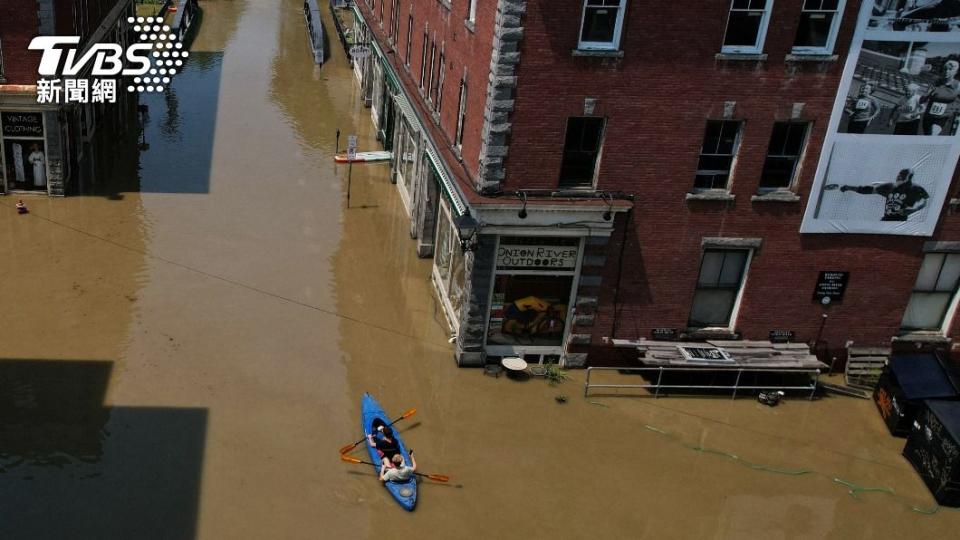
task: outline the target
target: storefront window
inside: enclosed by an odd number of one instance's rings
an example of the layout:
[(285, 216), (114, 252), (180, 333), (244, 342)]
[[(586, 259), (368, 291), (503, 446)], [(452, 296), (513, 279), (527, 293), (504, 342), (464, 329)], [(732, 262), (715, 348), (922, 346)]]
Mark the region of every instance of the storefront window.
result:
[(3, 112), (0, 116), (0, 127), (2, 127), (3, 176), (6, 180), (7, 190), (47, 191), (47, 164), (42, 113), (33, 113)]
[(497, 252), (496, 272), (492, 295), (487, 336), (487, 345), (562, 346), (570, 304), (574, 277), (580, 250), (580, 238), (535, 238), (501, 237)]
[(464, 301), (466, 280), (465, 263), (465, 257), (458, 240), (457, 231), (452, 222), (452, 215), (445, 200), (441, 204), (438, 219), (435, 256), (434, 261), (434, 279), (441, 292), (443, 303), (448, 319), (454, 328), (458, 328), (460, 311)]

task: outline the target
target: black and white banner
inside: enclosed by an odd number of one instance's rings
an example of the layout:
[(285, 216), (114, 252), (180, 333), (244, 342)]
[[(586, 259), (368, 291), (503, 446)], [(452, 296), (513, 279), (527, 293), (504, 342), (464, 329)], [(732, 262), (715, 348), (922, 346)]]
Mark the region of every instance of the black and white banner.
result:
[(960, 152), (960, 79), (960, 0), (866, 0), (863, 5), (839, 90), (800, 233), (847, 233), (931, 236), (940, 215)]

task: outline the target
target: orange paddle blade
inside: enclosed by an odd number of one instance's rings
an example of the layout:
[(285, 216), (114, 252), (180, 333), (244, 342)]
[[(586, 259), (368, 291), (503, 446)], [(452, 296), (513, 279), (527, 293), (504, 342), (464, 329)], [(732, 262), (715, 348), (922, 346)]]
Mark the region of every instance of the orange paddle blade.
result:
[(353, 463), (358, 463), (356, 464), (364, 463), (360, 459), (348, 456), (341, 454), (340, 457), (342, 461)]
[(343, 446), (339, 451), (340, 454), (345, 454), (349, 452), (359, 444), (360, 443), (354, 443), (354, 444)]
[(434, 480), (442, 482), (447, 482), (449, 479), (449, 477), (445, 475), (433, 474), (427, 474), (429, 475), (424, 475), (426, 476), (432, 480)]
[(412, 408), (406, 412), (402, 415), (400, 419), (404, 419), (408, 418), (416, 413), (417, 409), (416, 408)]

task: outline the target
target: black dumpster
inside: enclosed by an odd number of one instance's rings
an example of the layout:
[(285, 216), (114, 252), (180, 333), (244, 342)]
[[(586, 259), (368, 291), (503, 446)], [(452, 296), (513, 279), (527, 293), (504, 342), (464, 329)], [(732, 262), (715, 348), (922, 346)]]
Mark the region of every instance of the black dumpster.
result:
[(911, 426), (925, 399), (960, 399), (960, 378), (953, 374), (941, 356), (935, 353), (894, 355), (884, 369), (874, 393), (874, 401), (890, 432), (896, 436), (905, 437), (909, 434)]
[(960, 506), (960, 401), (928, 400), (917, 416), (910, 433), (903, 454), (920, 475), (939, 505), (955, 507)]

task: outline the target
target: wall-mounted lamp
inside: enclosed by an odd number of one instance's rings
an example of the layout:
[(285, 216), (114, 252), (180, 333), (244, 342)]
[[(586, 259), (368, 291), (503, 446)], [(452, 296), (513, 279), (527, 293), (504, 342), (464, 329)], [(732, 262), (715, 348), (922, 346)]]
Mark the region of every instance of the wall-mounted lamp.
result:
[(465, 213), (454, 219), (454, 224), (458, 231), (461, 250), (464, 252), (476, 250), (479, 244), (477, 234), (480, 228), (480, 224), (470, 214), (468, 209)]
[(527, 215), (526, 207), (527, 205), (527, 196), (526, 192), (521, 191), (517, 193), (517, 197), (522, 201), (522, 207), (517, 214), (520, 219), (526, 219)]

